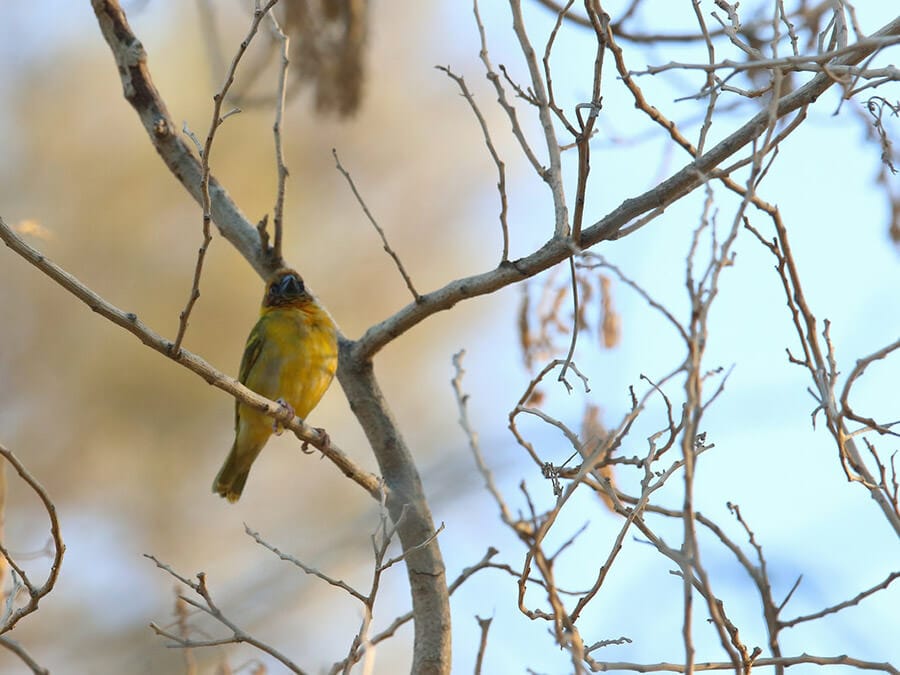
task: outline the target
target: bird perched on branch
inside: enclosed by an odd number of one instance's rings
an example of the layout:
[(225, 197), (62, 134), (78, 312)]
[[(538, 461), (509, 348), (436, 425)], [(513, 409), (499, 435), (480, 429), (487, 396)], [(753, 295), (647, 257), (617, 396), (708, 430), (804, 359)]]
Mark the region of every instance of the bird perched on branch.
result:
[[(307, 290), (301, 277), (296, 271), (284, 268), (275, 272), (267, 283), (259, 319), (249, 335), (240, 366), (239, 381), (250, 389), (272, 400), (277, 400), (303, 420), (317, 404), (332, 381), (337, 365), (337, 330), (330, 316)], [(250, 406), (236, 401), (235, 420), (235, 438), (232, 448), (213, 485), (213, 492), (235, 503), (242, 493), (252, 464), (278, 425), (271, 417)]]

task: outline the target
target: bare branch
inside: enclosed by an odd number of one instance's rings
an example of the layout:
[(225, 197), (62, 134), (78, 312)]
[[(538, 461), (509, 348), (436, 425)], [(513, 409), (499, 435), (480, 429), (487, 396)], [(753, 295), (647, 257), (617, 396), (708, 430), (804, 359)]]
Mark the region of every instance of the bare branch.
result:
[[(200, 158), (200, 192), (202, 212), (202, 243), (199, 249), (188, 300), (179, 317), (179, 326), (172, 348), (173, 352), (179, 352), (186, 333), (191, 312), (200, 295), (199, 288), (203, 265), (207, 251), (212, 239), (210, 229), (212, 218), (210, 190), (210, 157), (217, 130), (228, 116), (240, 111), (234, 110), (222, 115), (221, 107), (234, 80), (236, 69), (258, 29), (259, 24), (278, 0), (268, 0), (267, 4), (261, 9), (257, 6), (247, 35), (241, 43), (226, 73), (225, 80), (221, 88), (213, 97), (214, 104), (212, 118)], [(276, 243), (280, 243), (279, 234), (276, 227)], [(276, 226), (281, 222), (276, 221)]]
[[(756, 70), (773, 70), (778, 69), (825, 73), (836, 75), (851, 74), (858, 75), (868, 71), (856, 69), (851, 65), (843, 64), (829, 64), (831, 60), (854, 53), (859, 48), (877, 50), (897, 44), (900, 40), (900, 36), (886, 35), (861, 39), (853, 44), (818, 54), (794, 55), (777, 58), (765, 59), (754, 53), (749, 61), (735, 61), (728, 59), (720, 62), (706, 63), (690, 63), (672, 62), (659, 66), (652, 66), (640, 71), (630, 71), (630, 75), (653, 75), (670, 70), (696, 70), (711, 72), (725, 69), (737, 72)], [(892, 79), (900, 79), (900, 69), (889, 67), (870, 76)]]
[(801, 616), (788, 621), (780, 621), (778, 625), (782, 628), (789, 628), (801, 623), (816, 620), (823, 617), (840, 611), (849, 607), (858, 605), (861, 601), (879, 591), (885, 589), (893, 583), (896, 579), (900, 578), (900, 571), (896, 571), (891, 573), (881, 582), (859, 593), (851, 599), (841, 602), (812, 614)]
[[(820, 410), (824, 412), (828, 428), (838, 447), (839, 458), (848, 480), (861, 483), (869, 491), (895, 532), (900, 533), (900, 512), (893, 500), (890, 486), (879, 482), (866, 465), (854, 439), (845, 422), (849, 408), (839, 406), (835, 391), (837, 376), (834, 354), (828, 331), (828, 322), (820, 340), (815, 316), (807, 302), (800, 282), (799, 273), (780, 214), (776, 208), (771, 215), (777, 238), (772, 242), (766, 241), (758, 231), (750, 228), (777, 260), (777, 267), (796, 331), (803, 350), (804, 358), (791, 360), (809, 370), (818, 403), (813, 415)], [(896, 350), (899, 343), (892, 343), (858, 363), (842, 393), (842, 401), (849, 397), (849, 388), (871, 362)]]
[(462, 386), (462, 382), (465, 371), (462, 366), (462, 362), (465, 355), (465, 350), (461, 350), (453, 356), (452, 360), (455, 372), (455, 376), (451, 381), (460, 414), (459, 423), (466, 435), (478, 469), (485, 483), (486, 488), (495, 500), (500, 511), (501, 519), (510, 526), (513, 522), (513, 518), (494, 480), (492, 471), (488, 467), (480, 448), (478, 435), (472, 426), (468, 414), (468, 407), (469, 395), (464, 393)]
[(275, 109), (275, 120), (273, 126), (276, 166), (278, 176), (276, 201), (273, 212), (274, 242), (270, 255), (274, 260), (279, 261), (283, 260), (282, 252), (283, 230), (283, 213), (285, 193), (285, 184), (289, 173), (284, 161), (282, 134), (282, 128), (285, 105), (286, 87), (289, 64), (288, 56), (290, 45), (290, 39), (282, 30), (274, 14), (269, 11), (268, 15), (274, 32), (281, 44), (281, 57)]
[(342, 174), (347, 181), (357, 201), (371, 223), (376, 230), (382, 240), (383, 248), (394, 261), (410, 292), (413, 296), (415, 302), (419, 302), (421, 298), (404, 266), (396, 253), (391, 247), (387, 241), (385, 233), (374, 218), (365, 202), (358, 191), (352, 178), (348, 171), (344, 168), (339, 159), (336, 149), (332, 149), (332, 153), (335, 160), (337, 170)]
[[(113, 54), (123, 86), (125, 97), (138, 114), (152, 144), (168, 168), (197, 202), (202, 204), (201, 184), (202, 174), (200, 162), (178, 130), (152, 80), (147, 64), (147, 56), (140, 41), (133, 32), (117, 0), (91, 0), (102, 32)], [(210, 210), (212, 218), (222, 234), (243, 256), (263, 278), (267, 278), (278, 266), (262, 251), (256, 227), (245, 216), (214, 177), (209, 177)]]
[(22, 645), (8, 636), (0, 636), (0, 645), (16, 655), (31, 671), (35, 675), (50, 675), (50, 670), (40, 666)]
[(493, 85), (498, 97), (498, 103), (503, 109), (510, 121), (513, 134), (527, 160), (538, 175), (542, 175), (545, 170), (538, 159), (525, 136), (519, 120), (516, 109), (508, 100), (505, 89), (501, 82), (500, 77), (495, 70), (490, 59), (487, 44), (486, 32), (480, 16), (478, 0), (473, 0), (473, 11), (480, 38), (481, 47), (480, 56), (485, 68), (486, 77)]
[[(26, 604), (3, 615), (3, 622), (0, 626), (0, 635), (7, 633), (24, 617), (37, 611), (40, 600), (52, 591), (58, 579), (65, 550), (60, 529), (55, 505), (44, 488), (12, 452), (0, 444), (0, 454), (13, 468), (40, 500), (49, 520), (53, 554), (47, 577), (41, 586), (36, 585), (16, 562), (4, 544), (0, 544), (0, 553), (24, 586), (28, 594), (28, 600)], [(10, 610), (14, 598), (10, 597)], [(5, 227), (0, 218), (0, 226)]]
[(230, 636), (216, 639), (200, 640), (186, 639), (181, 635), (167, 631), (154, 623), (149, 624), (155, 633), (170, 640), (171, 644), (167, 646), (189, 649), (244, 643), (248, 644), (276, 659), (291, 672), (303, 675), (305, 672), (284, 654), (241, 629), (220, 610), (213, 600), (207, 585), (205, 573), (201, 572), (196, 575), (197, 581), (193, 581), (177, 573), (168, 565), (159, 561), (154, 555), (144, 554), (160, 568), (191, 589), (202, 599), (202, 603), (182, 596), (186, 602), (200, 609), (230, 631)]
[(463, 96), (469, 104), (481, 128), (486, 146), (497, 168), (498, 174), (498, 181), (497, 185), (501, 206), (499, 217), (503, 244), (500, 265), (508, 263), (509, 243), (509, 232), (507, 220), (508, 205), (506, 187), (505, 163), (501, 160), (492, 140), (486, 121), (481, 111), (468, 88), (463, 77), (452, 72), (449, 67), (435, 66), (457, 83)]
[[(601, 87), (604, 58), (607, 48), (607, 37), (609, 33), (609, 17), (599, 9), (599, 2), (590, 0), (584, 3), (597, 39), (597, 47), (595, 55), (591, 98), (590, 102), (576, 106), (576, 114), (579, 124), (579, 129), (575, 137), (575, 141), (578, 153), (578, 175), (576, 185), (576, 193), (572, 224), (572, 240), (575, 247), (580, 247), (587, 186), (590, 169), (590, 141), (594, 132), (594, 127), (602, 105)], [(581, 109), (588, 109), (587, 121), (582, 116)], [(575, 339), (573, 330), (573, 347)]]
[(6, 225), (0, 217), (0, 238), (14, 251), (88, 306), (91, 310), (136, 336), (142, 343), (202, 377), (206, 382), (230, 394), (240, 401), (268, 415), (293, 432), (301, 440), (314, 446), (346, 475), (377, 499), (381, 496), (382, 485), (378, 477), (362, 469), (344, 452), (330, 441), (328, 435), (308, 425), (299, 418), (292, 416), (285, 407), (263, 397), (216, 369), (202, 358), (186, 350), (173, 351), (171, 342), (149, 328), (133, 313), (123, 311), (108, 302), (77, 279), (27, 244)]
[(245, 533), (252, 538), (259, 544), (273, 553), (282, 560), (289, 562), (298, 567), (306, 574), (315, 576), (320, 579), (333, 586), (340, 588), (361, 602), (366, 603), (368, 598), (342, 580), (332, 578), (313, 567), (307, 565), (295, 557), (283, 552), (273, 545), (264, 540), (258, 532), (251, 529), (245, 523)]
[[(175, 588), (175, 604), (174, 608), (179, 636), (184, 640), (188, 639), (190, 632), (189, 620), (190, 616), (189, 604), (185, 600), (180, 594), (177, 585)], [(197, 665), (192, 648), (185, 648), (182, 652), (185, 664), (185, 675), (197, 675)]]
[(875, 362), (883, 359), (900, 349), (900, 338), (867, 356), (858, 360), (846, 380), (840, 396), (840, 402), (843, 413), (849, 419), (865, 424), (867, 428), (884, 435), (900, 436), (897, 432), (890, 431), (885, 425), (879, 424), (870, 418), (862, 418), (853, 413), (848, 401), (850, 390), (859, 378), (863, 375), (867, 368)]
[[(422, 295), (418, 301), (406, 306), (392, 316), (373, 326), (352, 346), (357, 359), (371, 357), (390, 341), (435, 313), (448, 309), (463, 300), (487, 294), (540, 273), (564, 260), (571, 251), (568, 241), (552, 239), (533, 253), (494, 270), (454, 280), (438, 290)], [(653, 210), (672, 203), (705, 183), (716, 167), (757, 138), (767, 133), (771, 123), (772, 111), (767, 109), (758, 113), (738, 129), (684, 167), (642, 194), (627, 200), (582, 232), (581, 248), (588, 248), (601, 241), (615, 238), (622, 229), (632, 221)], [(815, 76), (806, 84), (778, 100), (773, 113), (780, 119), (815, 101), (835, 83), (831, 77), (823, 73)], [(868, 57), (876, 47), (864, 45), (838, 58), (836, 65), (852, 65)], [(900, 34), (900, 16), (875, 33), (875, 37), (886, 37)]]
[[(571, 393), (573, 388), (566, 378), (566, 374), (569, 368), (573, 366), (573, 359), (578, 337), (580, 323), (577, 319), (579, 315), (579, 307), (578, 288), (574, 256), (571, 256), (568, 261), (571, 281), (571, 286), (573, 309), (573, 315), (576, 319), (572, 323), (572, 329), (570, 342), (568, 351), (559, 374), (557, 380), (565, 385), (567, 391)], [(586, 379), (584, 388), (588, 389)]]
[(549, 159), (549, 167), (539, 174), (550, 188), (553, 199), (555, 214), (554, 237), (559, 238), (567, 237), (570, 233), (569, 216), (562, 182), (560, 145), (553, 124), (547, 93), (538, 60), (527, 33), (522, 13), (521, 0), (509, 0), (513, 18), (513, 30), (517, 37), (530, 74), (533, 97), (538, 109), (538, 115), (543, 131)]
[[(844, 655), (831, 657), (805, 654), (799, 656), (775, 658), (758, 658), (752, 663), (755, 668), (778, 667), (784, 668), (804, 664), (808, 664), (820, 666), (848, 666), (866, 670), (875, 670), (884, 672), (894, 675), (900, 674), (900, 670), (889, 663), (880, 663), (867, 661)], [(685, 666), (681, 664), (663, 662), (659, 663), (645, 664), (622, 662), (597, 662), (595, 670), (600, 671), (613, 671), (620, 670), (647, 673), (652, 672), (664, 672), (685, 673), (689, 672)], [(731, 671), (735, 668), (731, 662), (706, 662), (694, 664), (693, 672), (718, 671)]]
[(433, 534), (419, 544), (413, 547), (404, 550), (402, 554), (391, 558), (379, 566), (379, 571), (383, 571), (397, 563), (402, 561), (417, 550), (423, 549), (433, 542), (445, 528), (443, 521)]

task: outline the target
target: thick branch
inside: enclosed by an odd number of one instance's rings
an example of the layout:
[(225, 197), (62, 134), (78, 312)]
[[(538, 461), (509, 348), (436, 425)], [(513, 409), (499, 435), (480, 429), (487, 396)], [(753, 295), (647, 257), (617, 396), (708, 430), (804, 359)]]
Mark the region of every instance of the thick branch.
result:
[[(90, 0), (102, 32), (113, 53), (123, 85), (124, 96), (136, 111), (153, 145), (169, 169), (198, 203), (202, 203), (201, 179), (202, 173), (200, 162), (178, 131), (179, 125), (175, 124), (153, 83), (147, 65), (147, 57), (142, 44), (133, 33), (117, 0)], [(267, 278), (277, 265), (266, 257), (256, 228), (246, 217), (215, 178), (211, 176), (209, 180), (209, 192), (212, 218), (223, 236), (232, 243), (262, 277)]]
[[(773, 114), (780, 119), (816, 101), (836, 81), (826, 73), (820, 73), (807, 83), (779, 101), (774, 111), (765, 108), (725, 139), (655, 187), (636, 197), (627, 200), (583, 232), (580, 244), (584, 249), (603, 241), (616, 239), (620, 230), (630, 222), (655, 209), (665, 208), (704, 183), (721, 163), (767, 132)], [(368, 330), (356, 344), (355, 349), (359, 357), (371, 356), (393, 339), (435, 313), (449, 309), (462, 300), (486, 294), (535, 275), (564, 260), (571, 254), (571, 243), (566, 239), (553, 239), (533, 253), (487, 272), (455, 280), (438, 290), (428, 293)], [(869, 42), (837, 59), (830, 66), (855, 65), (872, 54), (876, 47)], [(871, 36), (880, 37), (900, 34), (900, 16)]]
[(357, 359), (353, 353), (354, 342), (341, 340), (338, 377), (354, 413), (357, 417), (374, 451), (388, 491), (387, 506), (395, 523), (403, 548), (407, 552), (406, 561), (415, 618), (415, 645), (412, 672), (425, 675), (450, 672), (450, 622), (449, 595), (441, 552), (434, 535), (435, 529), (414, 460), (382, 395), (374, 374), (371, 361)]

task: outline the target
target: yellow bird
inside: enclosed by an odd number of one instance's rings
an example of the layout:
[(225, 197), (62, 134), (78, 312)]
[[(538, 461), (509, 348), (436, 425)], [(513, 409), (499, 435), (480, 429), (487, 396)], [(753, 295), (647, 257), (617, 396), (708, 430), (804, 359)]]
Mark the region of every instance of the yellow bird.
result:
[[(239, 381), (262, 396), (281, 402), (303, 420), (318, 403), (333, 379), (337, 365), (337, 330), (329, 315), (306, 289), (300, 275), (292, 269), (280, 269), (268, 280), (259, 319), (249, 335), (240, 366)], [(277, 426), (273, 419), (252, 407), (236, 402), (235, 417), (235, 438), (232, 448), (213, 485), (213, 492), (235, 503), (243, 491), (251, 466)]]

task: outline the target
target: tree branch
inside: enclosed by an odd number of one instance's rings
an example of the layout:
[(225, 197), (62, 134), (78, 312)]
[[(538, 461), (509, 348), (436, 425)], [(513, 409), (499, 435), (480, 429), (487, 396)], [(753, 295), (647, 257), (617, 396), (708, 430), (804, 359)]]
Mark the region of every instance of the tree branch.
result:
[[(780, 119), (814, 102), (836, 82), (828, 73), (820, 73), (803, 86), (779, 100), (774, 110), (764, 109), (719, 143), (653, 188), (636, 197), (628, 199), (581, 233), (581, 248), (588, 248), (600, 242), (618, 238), (619, 231), (633, 220), (655, 209), (665, 208), (706, 182), (710, 176), (718, 177), (715, 168), (769, 130), (771, 114)], [(491, 293), (504, 287), (535, 275), (561, 262), (571, 253), (570, 242), (555, 237), (531, 254), (486, 272), (454, 280), (438, 290), (422, 295), (417, 302), (409, 304), (390, 317), (368, 329), (352, 348), (360, 358), (374, 355), (390, 341), (435, 313), (449, 309), (463, 300)], [(870, 55), (877, 47), (870, 42), (850, 51), (829, 65), (855, 65)], [(900, 34), (900, 16), (875, 33), (873, 38)]]
[(208, 383), (232, 395), (239, 401), (251, 406), (272, 417), (295, 433), (299, 439), (316, 447), (346, 475), (377, 499), (380, 498), (382, 486), (378, 477), (362, 469), (345, 453), (331, 442), (327, 435), (294, 416), (281, 405), (257, 394), (229, 376), (218, 370), (199, 356), (183, 349), (176, 353), (171, 348), (172, 342), (150, 329), (133, 313), (123, 311), (108, 302), (77, 279), (27, 244), (0, 219), (0, 238), (13, 250), (83, 302), (95, 312), (136, 336), (142, 343), (200, 376)]
[[(101, 31), (113, 54), (123, 86), (124, 96), (136, 111), (153, 145), (168, 168), (197, 202), (202, 204), (201, 178), (202, 172), (200, 161), (180, 134), (179, 127), (172, 119), (152, 80), (147, 64), (147, 56), (142, 44), (133, 33), (117, 0), (91, 0)], [(222, 234), (241, 254), (263, 278), (267, 278), (279, 265), (268, 258), (260, 245), (260, 237), (255, 227), (240, 210), (217, 180), (210, 175), (209, 186), (212, 219)]]
[(376, 381), (371, 360), (357, 358), (351, 341), (341, 340), (339, 364), (337, 376), (376, 456), (388, 493), (386, 505), (395, 523), (404, 551), (409, 551), (406, 562), (415, 619), (415, 642), (412, 672), (425, 675), (450, 673), (450, 611), (445, 569), (430, 511), (414, 461)]
[(153, 561), (157, 567), (165, 571), (193, 591), (202, 598), (202, 603), (182, 595), (178, 596), (188, 604), (203, 612), (231, 631), (231, 635), (227, 637), (201, 640), (194, 640), (166, 630), (154, 623), (150, 624), (151, 629), (157, 634), (172, 641), (170, 646), (188, 649), (244, 643), (248, 644), (276, 659), (290, 671), (299, 675), (306, 673), (290, 659), (275, 648), (251, 635), (242, 629), (222, 612), (214, 601), (209, 590), (204, 572), (198, 573), (196, 582), (179, 574), (170, 566), (162, 562), (154, 556), (145, 554), (147, 558)]
[[(16, 574), (27, 592), (28, 601), (22, 606), (12, 611), (14, 597), (10, 597), (8, 603), (8, 613), (4, 613), (3, 622), (0, 626), (0, 636), (11, 631), (22, 618), (37, 611), (41, 599), (49, 594), (55, 586), (59, 575), (65, 550), (55, 506), (44, 488), (13, 453), (0, 444), (0, 455), (15, 469), (18, 474), (38, 497), (42, 503), (50, 523), (50, 536), (53, 546), (53, 555), (48, 574), (44, 583), (37, 587), (12, 557), (5, 545), (0, 544), (0, 554)], [(14, 641), (8, 640), (6, 646), (19, 654), (21, 649), (13, 649)]]

